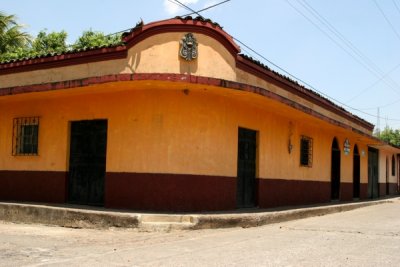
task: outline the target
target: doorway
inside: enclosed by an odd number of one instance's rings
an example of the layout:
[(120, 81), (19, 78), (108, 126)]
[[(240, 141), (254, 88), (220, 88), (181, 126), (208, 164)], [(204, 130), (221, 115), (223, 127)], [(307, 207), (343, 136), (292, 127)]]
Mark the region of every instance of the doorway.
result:
[(85, 120), (71, 122), (70, 129), (70, 148), (69, 169), (68, 192), (68, 200), (70, 203), (86, 205), (104, 206), (104, 185), (106, 166), (107, 127), (107, 120)]
[(397, 166), (397, 193), (400, 194), (400, 154), (398, 154), (397, 157), (397, 163), (398, 161)]
[(243, 128), (239, 128), (238, 133), (238, 153), (237, 176), (237, 208), (244, 208), (253, 207), (257, 204), (255, 203), (256, 171), (257, 131), (252, 130)]
[(397, 193), (400, 194), (400, 154), (398, 154), (397, 157)]
[(375, 198), (379, 197), (379, 193), (378, 174), (378, 165), (379, 155), (378, 150), (370, 147), (368, 149), (368, 197), (371, 198)]
[(386, 158), (386, 191), (385, 189), (386, 195), (389, 195), (389, 160), (387, 156)]
[(359, 152), (358, 147), (359, 146), (355, 145), (353, 155), (353, 198), (359, 198), (360, 196), (360, 156)]
[(331, 199), (334, 200), (338, 200), (340, 195), (340, 182), (341, 162), (341, 155), (339, 146), (338, 142), (336, 138), (335, 137), (332, 143), (331, 158)]

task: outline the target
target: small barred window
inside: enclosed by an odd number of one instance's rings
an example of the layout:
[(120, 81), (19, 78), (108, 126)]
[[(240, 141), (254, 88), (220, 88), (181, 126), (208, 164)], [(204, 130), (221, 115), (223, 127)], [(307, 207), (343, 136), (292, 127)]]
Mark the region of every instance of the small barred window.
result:
[(312, 167), (312, 153), (313, 149), (312, 138), (304, 136), (301, 136), (300, 145), (300, 165), (303, 166), (308, 167)]
[(39, 121), (39, 117), (23, 117), (21, 118), (15, 118), (13, 122), (13, 142), (12, 153), (14, 156), (21, 155), (38, 155), (38, 141)]

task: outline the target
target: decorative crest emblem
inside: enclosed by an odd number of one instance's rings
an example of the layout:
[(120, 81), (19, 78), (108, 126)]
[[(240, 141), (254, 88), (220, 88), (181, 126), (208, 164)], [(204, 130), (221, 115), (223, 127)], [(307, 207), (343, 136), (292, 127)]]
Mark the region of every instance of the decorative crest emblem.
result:
[(197, 42), (195, 38), (192, 33), (186, 33), (180, 42), (181, 45), (179, 53), (181, 57), (188, 61), (190, 61), (197, 58), (198, 54), (197, 47)]

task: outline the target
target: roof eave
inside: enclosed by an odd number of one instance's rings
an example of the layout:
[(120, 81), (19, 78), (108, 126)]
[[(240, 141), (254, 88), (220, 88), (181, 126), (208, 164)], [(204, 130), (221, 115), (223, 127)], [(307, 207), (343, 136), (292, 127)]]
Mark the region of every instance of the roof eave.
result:
[(322, 97), (313, 91), (300, 85), (292, 80), (267, 68), (268, 67), (261, 66), (250, 59), (242, 55), (238, 55), (236, 61), (237, 67), (258, 77), (279, 85), (286, 90), (308, 100), (312, 102), (353, 122), (372, 132), (374, 128), (374, 125), (352, 114), (343, 108), (340, 107), (328, 100)]
[(36, 70), (43, 69), (47, 69), (57, 67), (61, 67), (86, 63), (94, 62), (117, 59), (125, 58), (127, 55), (127, 49), (125, 45), (118, 45), (120, 46), (106, 47), (82, 51), (73, 52), (69, 52), (57, 55), (51, 55), (43, 57), (33, 58), (13, 62), (5, 63), (0, 64), (0, 75), (16, 73)]

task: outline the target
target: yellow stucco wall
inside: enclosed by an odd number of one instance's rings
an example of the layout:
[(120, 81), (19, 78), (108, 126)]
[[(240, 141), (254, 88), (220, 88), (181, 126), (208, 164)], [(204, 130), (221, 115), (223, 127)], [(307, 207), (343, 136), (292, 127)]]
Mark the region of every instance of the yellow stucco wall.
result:
[(241, 70), (237, 69), (236, 73), (237, 77), (236, 80), (239, 82), (249, 84), (260, 87), (265, 88), (272, 92), (301, 104), (307, 107), (316, 111), (321, 114), (340, 122), (350, 126), (363, 132), (369, 134), (373, 134), (367, 130), (353, 122), (346, 119), (311, 102), (298, 96), (291, 93), (285, 90), (262, 79)]
[(118, 60), (104, 61), (100, 62), (81, 64), (70, 66), (24, 72), (12, 74), (0, 75), (0, 88), (3, 88), (19, 86), (36, 84), (49, 83), (61, 81), (65, 81), (90, 77), (94, 77), (119, 73), (123, 71), (126, 65), (126, 59), (120, 59)]
[(195, 34), (199, 44), (198, 49), (199, 56), (197, 60), (190, 62), (181, 59), (178, 54), (179, 48), (179, 43), (184, 33), (165, 33), (149, 37), (135, 45), (128, 51), (128, 55), (126, 59), (113, 60), (82, 64), (64, 67), (32, 71), (5, 75), (0, 75), (0, 88), (46, 83), (61, 81), (87, 78), (112, 74), (153, 73), (166, 73), (189, 74), (200, 76), (219, 78), (235, 81), (236, 77), (235, 72), (235, 62), (233, 57), (217, 40), (201, 34)]
[(178, 33), (170, 32), (152, 36), (138, 43), (129, 49), (127, 58), (123, 59), (106, 61), (56, 68), (19, 73), (4, 75), (0, 75), (0, 88), (46, 83), (115, 74), (146, 73), (166, 73), (189, 74), (200, 76), (217, 78), (249, 84), (264, 88), (275, 93), (299, 103), (337, 121), (344, 123), (361, 131), (370, 133), (358, 125), (345, 119), (338, 115), (284, 90), (250, 74), (236, 68), (235, 58), (227, 51), (225, 47), (216, 40), (208, 36), (201, 34), (194, 34), (198, 42), (198, 59), (189, 63), (178, 56), (179, 47), (179, 43), (184, 33)]
[[(354, 144), (358, 144), (360, 150), (368, 151), (365, 143), (358, 143), (358, 135), (340, 129), (286, 106), (250, 93), (238, 92), (231, 94), (231, 90), (211, 87), (207, 88), (185, 85), (181, 89), (174, 83), (163, 83), (145, 87), (144, 82), (122, 82), (112, 84), (44, 93), (28, 94), (0, 99), (0, 170), (46, 170), (63, 171), (68, 170), (69, 132), (69, 122), (75, 120), (108, 119), (107, 172), (138, 172), (212, 175), (237, 177), (237, 142), (238, 127), (244, 127), (258, 131), (258, 156), (257, 177), (265, 178), (330, 181), (330, 154), (333, 137), (332, 130), (335, 130), (341, 149), (341, 181), (352, 182), (352, 155)], [(13, 117), (40, 116), (39, 143), (39, 156), (11, 156)], [(313, 138), (313, 164), (311, 168), (300, 166), (300, 135), (305, 135)], [(361, 182), (367, 183), (367, 157), (361, 157)], [(346, 157), (343, 152), (343, 143), (347, 137), (352, 145), (352, 153)], [(292, 153), (288, 153), (289, 136), (294, 147)], [(188, 93), (183, 92), (183, 88), (190, 88)], [(171, 90), (162, 89), (167, 87)]]
[(392, 175), (392, 156), (394, 155), (395, 157), (395, 164), (396, 162), (396, 153), (395, 155), (394, 152), (384, 148), (385, 147), (381, 147), (379, 151), (379, 183), (386, 183), (386, 181), (389, 181), (389, 183), (397, 183), (397, 175), (398, 171), (396, 165), (396, 170), (395, 175)]
[(224, 46), (214, 39), (202, 34), (195, 34), (198, 44), (198, 58), (193, 61), (187, 61), (181, 58), (178, 53), (179, 49), (179, 42), (185, 33), (162, 33), (148, 38), (144, 41), (137, 44), (130, 49), (128, 55), (128, 64), (122, 73), (167, 73), (190, 74), (200, 76), (218, 78), (234, 81), (236, 80), (235, 67), (235, 61), (232, 55), (226, 50)]

